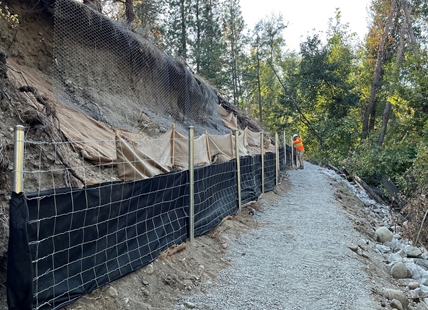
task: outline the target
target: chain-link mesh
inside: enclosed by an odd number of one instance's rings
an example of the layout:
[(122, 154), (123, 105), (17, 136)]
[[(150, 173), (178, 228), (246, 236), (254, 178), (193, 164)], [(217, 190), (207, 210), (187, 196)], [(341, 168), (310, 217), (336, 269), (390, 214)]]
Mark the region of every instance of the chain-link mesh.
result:
[(218, 111), (218, 97), (212, 88), (194, 75), (182, 64), (158, 49), (149, 42), (133, 33), (118, 23), (80, 3), (68, 0), (56, 0), (55, 17), (53, 82), (53, 87), (56, 98), (66, 107), (87, 113), (94, 118), (114, 126), (134, 130), (141, 129), (147, 119), (167, 128), (174, 122), (186, 126), (193, 125), (197, 131), (226, 132), (222, 124)]

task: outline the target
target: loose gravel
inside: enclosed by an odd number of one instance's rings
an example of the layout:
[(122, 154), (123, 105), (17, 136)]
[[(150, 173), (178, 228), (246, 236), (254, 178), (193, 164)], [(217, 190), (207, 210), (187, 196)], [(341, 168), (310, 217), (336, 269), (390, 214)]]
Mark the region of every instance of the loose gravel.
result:
[(222, 271), (214, 283), (205, 284), (200, 292), (178, 303), (174, 309), (183, 309), (192, 308), (202, 310), (214, 309), (237, 310), (261, 310), (266, 309), (297, 310), (310, 309), (365, 310), (374, 308), (370, 296), (370, 282), (364, 271), (364, 264), (357, 260), (354, 253), (347, 247), (351, 244), (355, 244), (363, 238), (353, 227), (345, 212), (337, 206), (333, 194), (333, 189), (325, 169), (306, 162), (305, 170), (291, 170), (287, 172), (293, 188), (276, 199), (268, 201), (262, 198), (261, 203), (264, 210), (257, 219), (259, 227), (237, 239), (231, 239), (227, 256), (231, 263), (230, 267)]

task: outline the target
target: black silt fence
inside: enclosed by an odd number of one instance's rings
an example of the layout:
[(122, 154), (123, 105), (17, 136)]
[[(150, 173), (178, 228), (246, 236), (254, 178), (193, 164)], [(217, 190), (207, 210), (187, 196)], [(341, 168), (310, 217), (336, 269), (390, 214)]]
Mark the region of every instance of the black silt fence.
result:
[(276, 176), (276, 154), (271, 152), (270, 152), (264, 154), (264, 188), (265, 192), (270, 191), (271, 191), (275, 188), (276, 184), (275, 180)]
[(257, 197), (258, 197), (261, 195), (262, 191), (262, 174), (261, 155), (259, 154), (253, 156), (253, 171), (254, 175), (255, 187), (254, 189), (256, 193)]
[[(65, 188), (25, 194), (13, 194), (10, 203), (10, 235), (8, 253), (8, 275), (7, 292), (9, 309), (23, 310), (38, 309), (60, 309), (95, 289), (137, 270), (157, 258), (160, 252), (173, 245), (185, 242), (189, 235), (189, 171), (181, 171), (161, 175), (148, 179), (132, 182), (105, 183), (81, 188)], [(215, 228), (223, 218), (237, 212), (237, 200), (236, 159), (228, 162), (195, 168), (195, 236), (201, 235)], [(261, 155), (241, 157), (241, 195), (243, 204), (257, 200), (261, 193)], [(275, 153), (265, 153), (265, 192), (275, 187)]]
[(286, 168), (286, 164), (289, 164), (287, 163), (286, 162), (286, 155), (284, 151), (284, 147), (280, 147), (282, 148), (279, 148), (279, 155), (280, 171), (284, 170)]
[[(286, 145), (286, 165), (287, 167), (291, 167), (292, 165), (292, 147), (288, 145)], [(295, 152), (294, 153), (295, 155)]]
[[(184, 171), (160, 176), (135, 182), (102, 184), (81, 189), (75, 188), (59, 189), (25, 195), (15, 195), (11, 202), (11, 219), (8, 270), (8, 299), (9, 309), (59, 309), (71, 303), (83, 295), (114, 280), (124, 276), (153, 261), (161, 251), (175, 244), (180, 244), (187, 239), (188, 189), (188, 172)], [(16, 264), (16, 258), (19, 262), (19, 267), (10, 268)], [(15, 274), (17, 268), (23, 268)]]
[(208, 165), (209, 166), (195, 167), (194, 173), (195, 177), (194, 190), (195, 196), (194, 209), (195, 215), (194, 219), (195, 225), (194, 235), (197, 236), (205, 234), (215, 228), (226, 216), (234, 214), (238, 211), (237, 196), (237, 179), (236, 170), (237, 172), (236, 159), (228, 162)]
[(243, 157), (240, 157), (241, 183), (241, 201), (243, 205), (252, 201), (256, 201), (259, 195), (259, 191), (256, 187), (255, 176), (255, 169), (254, 160), (253, 156), (247, 156)]

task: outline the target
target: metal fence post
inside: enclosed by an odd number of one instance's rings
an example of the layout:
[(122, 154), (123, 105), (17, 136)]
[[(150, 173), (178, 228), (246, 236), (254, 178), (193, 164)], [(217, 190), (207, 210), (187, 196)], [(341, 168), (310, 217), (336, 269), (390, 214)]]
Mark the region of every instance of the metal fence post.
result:
[(172, 124), (171, 129), (171, 161), (171, 165), (174, 166), (175, 164), (175, 140), (174, 142), (175, 136), (175, 124)]
[(194, 242), (194, 130), (193, 126), (189, 126), (189, 138), (188, 149), (189, 171), (189, 226), (190, 242)]
[(277, 131), (275, 134), (275, 152), (276, 156), (275, 167), (275, 185), (277, 186), (279, 183), (278, 178), (279, 180), (279, 144), (278, 146), (279, 141)]
[(291, 168), (295, 168), (294, 161), (294, 151), (293, 142), (293, 138), (291, 138), (291, 145), (290, 143), (291, 147)]
[(264, 193), (264, 139), (263, 130), (260, 134), (260, 138), (261, 156), (261, 180), (262, 186), (261, 193)]
[(285, 168), (287, 163), (286, 144), (286, 134), (284, 130), (283, 134), (283, 138), (284, 150), (284, 166)]
[(242, 207), (241, 204), (241, 188), (240, 169), (240, 161), (239, 144), (239, 140), (238, 136), (239, 132), (237, 129), (235, 132), (235, 152), (236, 156), (237, 172), (237, 187), (238, 193), (238, 209), (240, 213)]
[(24, 126), (20, 125), (16, 125), (14, 129), (14, 163), (13, 186), (13, 190), (15, 193), (19, 193), (23, 192), (23, 177), (24, 155)]
[(229, 134), (230, 140), (230, 144), (232, 157), (232, 159), (234, 154), (233, 141), (233, 134), (231, 130)]

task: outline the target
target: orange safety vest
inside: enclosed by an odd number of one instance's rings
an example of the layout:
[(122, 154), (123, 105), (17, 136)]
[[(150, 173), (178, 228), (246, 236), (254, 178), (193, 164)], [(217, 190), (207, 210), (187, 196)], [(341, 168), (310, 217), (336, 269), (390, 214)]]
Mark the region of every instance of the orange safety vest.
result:
[(305, 149), (304, 148), (302, 140), (299, 136), (298, 138), (296, 138), (293, 142), (293, 146), (297, 148), (296, 149), (297, 151), (301, 151)]

